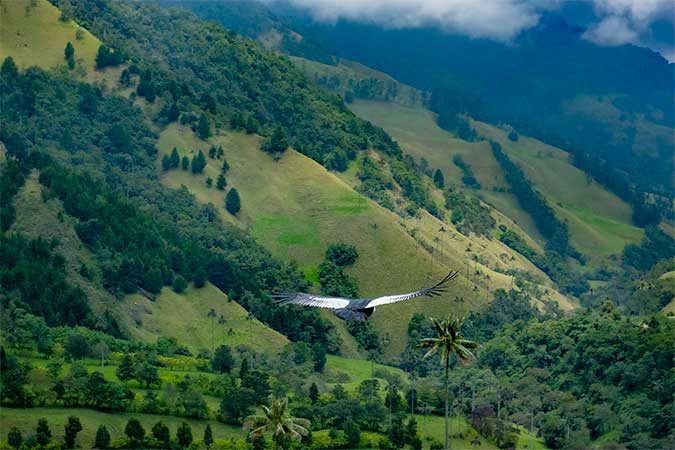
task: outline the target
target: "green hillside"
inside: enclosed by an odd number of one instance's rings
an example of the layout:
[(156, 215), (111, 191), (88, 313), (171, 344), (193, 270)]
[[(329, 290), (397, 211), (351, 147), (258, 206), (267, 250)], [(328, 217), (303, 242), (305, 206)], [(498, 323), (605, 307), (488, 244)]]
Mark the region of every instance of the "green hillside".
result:
[[(277, 354), (289, 342), (284, 336), (264, 325), (253, 317), (236, 302), (228, 301), (227, 296), (208, 282), (203, 288), (197, 289), (191, 286), (179, 295), (168, 287), (163, 289), (160, 295), (152, 299), (139, 294), (134, 294), (125, 298), (123, 304), (130, 319), (129, 327), (133, 336), (143, 341), (154, 342), (161, 336), (175, 338), (182, 345), (186, 346), (195, 354), (204, 350), (209, 351), (221, 345), (227, 345), (233, 348), (239, 345), (255, 345), (256, 350), (270, 354)], [(216, 313), (215, 317), (208, 316), (212, 309)]]
[[(473, 121), (473, 125), (479, 134), (498, 141), (523, 169), (556, 210), (569, 225), (572, 243), (589, 256), (592, 263), (597, 263), (609, 255), (620, 253), (626, 244), (639, 242), (643, 234), (641, 230), (630, 223), (630, 206), (585, 176), (581, 171), (570, 164), (567, 153), (534, 139), (521, 136), (516, 143), (506, 138), (506, 132), (490, 125)], [(442, 169), (447, 178), (460, 186), (461, 172), (452, 161), (452, 155), (459, 154), (471, 165), (481, 186), (479, 193), (496, 208), (512, 219), (530, 236), (541, 243), (541, 237), (530, 217), (521, 209), (513, 196), (503, 191), (507, 186), (500, 169), (493, 157), (487, 142), (468, 142), (457, 139), (436, 125), (432, 113), (420, 107), (413, 108), (387, 102), (356, 101), (349, 107), (358, 115), (381, 126), (397, 139), (405, 151), (417, 158), (426, 158), (431, 166)]]
[[(464, 278), (456, 281), (447, 295), (440, 299), (423, 299), (378, 310), (372, 321), (382, 336), (387, 338), (385, 354), (387, 358), (397, 357), (405, 345), (407, 324), (413, 313), (420, 312), (433, 317), (443, 316), (450, 312), (463, 314), (489, 301), (487, 291), (502, 287), (507, 289), (514, 285), (510, 277), (494, 271), (496, 267), (507, 265), (543, 275), (525, 259), (496, 240), (465, 236), (457, 232), (453, 226), (425, 213), (418, 219), (400, 217), (358, 194), (346, 182), (350, 181), (349, 173), (338, 177), (310, 159), (292, 150), (287, 151), (277, 160), (260, 149), (260, 138), (237, 132), (226, 132), (206, 142), (200, 141), (188, 128), (172, 125), (161, 133), (159, 142), (160, 156), (169, 154), (175, 146), (181, 155), (191, 157), (201, 149), (206, 153), (210, 145), (222, 145), (230, 169), (226, 176), (228, 188), (235, 187), (242, 198), (242, 208), (236, 218), (224, 210), (225, 192), (206, 185), (206, 177), (216, 181), (221, 171), (222, 161), (209, 158), (203, 174), (197, 175), (178, 169), (162, 173), (162, 181), (172, 187), (187, 186), (200, 202), (213, 204), (222, 217), (246, 229), (276, 256), (296, 261), (309, 280), (316, 282), (318, 267), (330, 242), (345, 242), (357, 246), (360, 255), (356, 264), (347, 271), (357, 279), (361, 296), (375, 296), (398, 290), (405, 292), (434, 281), (452, 268), (459, 270)], [(358, 356), (352, 339), (345, 333), (339, 320), (333, 320), (345, 340), (344, 355)], [(549, 286), (546, 296), (560, 303), (564, 310), (575, 306)], [(474, 254), (482, 261), (469, 263), (466, 257)], [(455, 297), (463, 297), (465, 301), (455, 302)]]
[[(200, 202), (213, 204), (225, 219), (239, 224), (276, 255), (297, 261), (303, 271), (316, 282), (317, 266), (323, 261), (326, 248), (331, 243), (342, 241), (357, 246), (360, 254), (358, 261), (349, 271), (359, 281), (360, 295), (373, 296), (393, 290), (411, 290), (440, 276), (448, 269), (445, 265), (433, 263), (430, 256), (399, 225), (400, 218), (358, 194), (333, 174), (312, 160), (292, 150), (286, 151), (278, 162), (260, 149), (260, 138), (231, 131), (206, 143), (198, 140), (190, 130), (172, 125), (160, 135), (160, 154), (168, 154), (175, 145), (182, 155), (198, 149), (206, 150), (209, 144), (222, 145), (231, 170), (226, 174), (228, 188), (236, 187), (242, 199), (242, 208), (236, 219), (224, 210), (225, 192), (205, 186), (206, 176), (216, 180), (222, 163), (217, 160), (209, 160), (203, 175), (193, 175), (189, 171), (175, 170), (164, 173), (161, 179), (171, 187), (187, 186)], [(444, 315), (453, 310), (458, 313), (468, 306), (454, 305), (450, 299), (459, 292), (457, 286), (443, 299), (402, 303), (395, 308), (382, 308), (374, 318), (374, 324), (384, 332), (391, 330), (391, 344), (387, 348), (387, 356), (397, 356), (405, 345), (407, 323), (414, 312), (424, 311), (428, 314)], [(354, 350), (347, 347), (348, 354)]]
[(569, 226), (572, 243), (589, 256), (592, 262), (597, 262), (607, 256), (620, 253), (626, 244), (640, 242), (644, 232), (631, 224), (631, 208), (628, 204), (587, 176), (580, 170), (570, 164), (570, 154), (535, 139), (522, 136), (515, 142), (508, 139), (505, 131), (484, 123), (474, 122), (478, 133), (490, 139), (498, 141), (536, 186), (547, 198), (550, 204)]
[[(75, 59), (88, 71), (94, 71), (94, 62), (100, 41), (87, 30), (79, 26), (72, 20), (65, 21), (60, 20), (61, 12), (47, 0), (5, 0), (0, 3), (0, 60), (11, 55), (19, 67), (25, 67), (36, 65), (45, 68), (54, 68), (60, 65), (65, 67), (64, 50), (67, 43), (71, 42), (75, 49)], [(81, 38), (77, 39), (78, 29)]]

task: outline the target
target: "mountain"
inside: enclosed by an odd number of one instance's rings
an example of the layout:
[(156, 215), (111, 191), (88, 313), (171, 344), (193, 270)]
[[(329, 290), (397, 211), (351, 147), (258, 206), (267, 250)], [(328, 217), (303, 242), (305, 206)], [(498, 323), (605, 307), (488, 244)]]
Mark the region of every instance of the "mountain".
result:
[[(495, 124), (508, 123), (521, 133), (531, 135), (573, 154), (577, 165), (626, 201), (638, 205), (651, 202), (642, 193), (654, 193), (664, 196), (658, 207), (670, 221), (674, 150), (672, 144), (673, 118), (671, 105), (675, 97), (671, 83), (675, 66), (653, 51), (633, 46), (600, 47), (580, 38), (583, 30), (552, 14), (543, 18), (536, 27), (521, 34), (512, 45), (448, 34), (432, 29), (410, 29), (390, 30), (342, 20), (330, 25), (313, 22), (306, 14), (284, 5), (273, 10), (284, 17), (298, 33), (324, 46), (334, 55), (356, 61), (387, 73), (403, 82), (431, 93), (430, 108), (439, 115), (439, 125), (452, 130), (457, 128), (456, 113), (466, 112), (477, 119)], [(648, 214), (636, 214), (636, 224), (658, 221), (651, 217), (653, 207)]]
[[(451, 363), (452, 445), (458, 448), (562, 448), (577, 443), (600, 446), (657, 447), (666, 441), (672, 400), (666, 395), (672, 359), (669, 283), (675, 244), (661, 229), (633, 227), (631, 206), (577, 169), (568, 153), (502, 124), (495, 126), (463, 113), (459, 130), (442, 130), (429, 106), (433, 96), (366, 65), (329, 55), (262, 5), (229, 4), (233, 11), (206, 8), (263, 45), (182, 10), (143, 2), (96, 0), (28, 1), (0, 5), (15, 44), (2, 47), (0, 131), (0, 394), (3, 447), (65, 446), (127, 448), (207, 447), (252, 448), (277, 437), (249, 438), (241, 423), (272, 396), (287, 399), (291, 414), (311, 421), (312, 437), (295, 444), (300, 448), (437, 448), (445, 437), (442, 417), (447, 399), (437, 358), (423, 358), (415, 344), (435, 334), (428, 317), (465, 316), (462, 333), (481, 343), (471, 368)], [(461, 273), (446, 296), (382, 307), (368, 323), (344, 323), (323, 310), (274, 306), (271, 293), (304, 289), (323, 294), (372, 296), (432, 283), (453, 268)], [(278, 54), (307, 48), (306, 58)], [(615, 343), (617, 329), (623, 329), (628, 345)], [(619, 412), (626, 420), (610, 420)]]

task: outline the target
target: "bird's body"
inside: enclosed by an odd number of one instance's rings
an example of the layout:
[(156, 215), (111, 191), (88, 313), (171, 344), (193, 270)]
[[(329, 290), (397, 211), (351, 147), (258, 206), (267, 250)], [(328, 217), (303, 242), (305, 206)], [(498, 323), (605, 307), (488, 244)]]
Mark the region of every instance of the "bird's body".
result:
[(446, 284), (457, 276), (457, 271), (451, 271), (446, 277), (434, 286), (405, 294), (398, 294), (372, 298), (351, 299), (342, 297), (320, 296), (312, 294), (302, 293), (288, 293), (276, 295), (276, 303), (280, 305), (294, 304), (313, 307), (326, 308), (331, 309), (339, 317), (344, 320), (367, 321), (375, 311), (376, 307), (407, 300), (418, 297), (425, 296), (431, 297), (439, 295), (445, 291), (447, 287)]

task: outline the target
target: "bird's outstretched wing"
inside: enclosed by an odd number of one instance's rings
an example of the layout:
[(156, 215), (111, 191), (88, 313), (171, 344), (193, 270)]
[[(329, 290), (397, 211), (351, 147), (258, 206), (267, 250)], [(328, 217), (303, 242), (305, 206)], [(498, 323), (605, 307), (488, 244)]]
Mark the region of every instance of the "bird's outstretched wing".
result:
[(345, 307), (350, 304), (350, 300), (345, 298), (337, 297), (320, 296), (306, 293), (284, 293), (273, 295), (275, 303), (279, 305), (295, 304), (300, 305), (333, 309), (340, 309)]
[(445, 278), (435, 285), (431, 287), (408, 293), (396, 295), (383, 296), (371, 300), (365, 307), (370, 308), (397, 302), (403, 301), (422, 296), (437, 296), (446, 291), (447, 287), (447, 283), (453, 279), (458, 275), (458, 271), (451, 271)]

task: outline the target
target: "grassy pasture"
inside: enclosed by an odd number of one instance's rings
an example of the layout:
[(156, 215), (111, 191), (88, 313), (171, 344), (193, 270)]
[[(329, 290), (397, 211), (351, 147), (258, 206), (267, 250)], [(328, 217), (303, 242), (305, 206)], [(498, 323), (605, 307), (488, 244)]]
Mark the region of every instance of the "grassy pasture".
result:
[[(88, 71), (94, 71), (96, 53), (100, 44), (99, 40), (85, 29), (72, 21), (64, 22), (59, 19), (61, 15), (60, 11), (46, 0), (37, 0), (36, 6), (31, 7), (31, 0), (5, 0), (0, 3), (0, 60), (11, 55), (19, 67), (37, 66), (48, 69), (61, 65), (65, 66), (64, 51), (67, 42), (71, 42), (75, 49), (75, 59), (81, 61), (82, 66)], [(79, 28), (82, 34), (82, 39), (76, 39), (76, 33)]]
[[(190, 285), (182, 294), (175, 293), (170, 287), (163, 288), (161, 294), (152, 301), (138, 293), (126, 297), (123, 303), (131, 320), (129, 325), (135, 337), (152, 343), (162, 336), (175, 338), (180, 344), (185, 345), (194, 353), (223, 345), (234, 347), (238, 345), (255, 345), (255, 349), (269, 354), (278, 353), (289, 342), (284, 336), (266, 326), (248, 314), (246, 310), (234, 301), (229, 301), (226, 295), (209, 283), (199, 290)], [(207, 315), (212, 308), (218, 317), (212, 318)]]
[(121, 412), (107, 413), (81, 408), (32, 408), (26, 409), (3, 407), (0, 411), (0, 424), (2, 424), (2, 440), (6, 439), (6, 431), (15, 426), (21, 430), (24, 437), (34, 432), (39, 418), (46, 418), (52, 432), (53, 441), (58, 442), (63, 440), (64, 426), (69, 416), (74, 415), (80, 419), (83, 429), (78, 435), (76, 443), (82, 448), (93, 448), (97, 429), (101, 424), (106, 425), (113, 441), (120, 438), (124, 437), (124, 429), (128, 420), (133, 417), (140, 421), (147, 434), (151, 431), (152, 426), (160, 420), (168, 426), (174, 439), (177, 428), (184, 421), (191, 426), (194, 441), (202, 441), (205, 426), (210, 423), (215, 440), (235, 438), (240, 439), (245, 437), (245, 431), (239, 427), (228, 425), (211, 420), (197, 420), (171, 416)]

